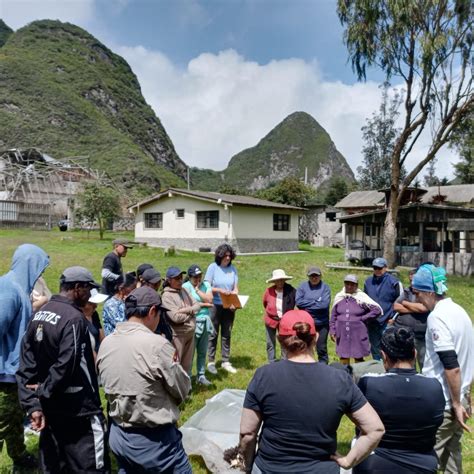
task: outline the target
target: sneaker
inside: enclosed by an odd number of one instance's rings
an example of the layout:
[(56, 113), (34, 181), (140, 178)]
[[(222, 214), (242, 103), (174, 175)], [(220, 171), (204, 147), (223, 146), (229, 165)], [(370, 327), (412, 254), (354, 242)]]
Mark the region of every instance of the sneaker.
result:
[(216, 375), (218, 373), (214, 362), (209, 362), (207, 366), (207, 369), (211, 374)]
[(213, 384), (204, 376), (206, 375), (201, 375), (202, 376), (199, 376), (197, 381), (199, 385), (209, 386)]
[(228, 372), (232, 374), (238, 373), (237, 372), (237, 370), (232, 366), (230, 362), (223, 362), (222, 364), (222, 368)]

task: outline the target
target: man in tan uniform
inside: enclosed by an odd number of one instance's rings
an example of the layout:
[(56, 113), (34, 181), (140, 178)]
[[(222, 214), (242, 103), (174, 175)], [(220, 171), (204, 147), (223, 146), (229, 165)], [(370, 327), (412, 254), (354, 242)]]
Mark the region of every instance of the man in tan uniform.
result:
[(97, 364), (106, 397), (109, 403), (109, 415), (111, 419), (109, 444), (118, 461), (121, 468), (127, 472), (143, 471), (193, 473), (181, 442), (182, 435), (176, 427), (180, 412), (178, 406), (187, 396), (191, 387), (190, 379), (179, 363), (176, 348), (162, 336), (154, 333), (159, 322), (160, 316), (161, 300), (158, 294), (150, 287), (141, 287), (132, 291), (125, 301), (127, 322), (117, 323), (115, 332), (103, 340), (97, 358)]

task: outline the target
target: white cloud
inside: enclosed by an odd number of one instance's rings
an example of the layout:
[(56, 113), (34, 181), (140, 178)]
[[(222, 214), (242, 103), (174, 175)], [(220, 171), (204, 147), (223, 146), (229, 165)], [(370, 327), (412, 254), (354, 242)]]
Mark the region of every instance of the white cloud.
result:
[(62, 0), (59, 2), (56, 0), (0, 0), (0, 16), (12, 29), (17, 29), (32, 21), (40, 19), (48, 19), (59, 20), (76, 24), (80, 26), (84, 26), (89, 22), (94, 20), (95, 12), (95, 0)]
[[(360, 130), (366, 119), (379, 106), (381, 91), (376, 83), (371, 82), (348, 85), (341, 82), (328, 82), (323, 79), (316, 62), (311, 64), (299, 59), (278, 60), (262, 65), (246, 60), (234, 50), (223, 51), (218, 54), (203, 53), (191, 61), (184, 70), (178, 68), (162, 53), (139, 47), (116, 47), (116, 51), (125, 57), (138, 77), (145, 97), (162, 121), (182, 159), (191, 166), (207, 167), (218, 170), (225, 168), (230, 158), (241, 150), (253, 146), (275, 126), (290, 113), (301, 110), (309, 113), (325, 128), (354, 171), (361, 162), (362, 139)], [(445, 148), (440, 155), (438, 169), (441, 176), (451, 173), (450, 152)], [(427, 137), (413, 153), (409, 165), (415, 163), (427, 146)]]

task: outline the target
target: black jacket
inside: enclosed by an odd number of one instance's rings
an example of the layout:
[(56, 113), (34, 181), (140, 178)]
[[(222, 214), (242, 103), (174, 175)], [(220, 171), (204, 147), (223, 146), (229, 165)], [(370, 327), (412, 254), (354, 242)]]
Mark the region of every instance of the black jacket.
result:
[[(20, 403), (30, 416), (33, 411), (42, 410), (46, 417), (50, 414), (69, 416), (87, 416), (100, 413), (101, 409), (98, 386), (90, 340), (84, 316), (81, 310), (65, 297), (60, 295), (54, 295), (49, 302), (36, 313), (30, 322), (22, 342), (20, 365), (17, 375)], [(27, 384), (39, 384), (36, 391), (26, 387)]]

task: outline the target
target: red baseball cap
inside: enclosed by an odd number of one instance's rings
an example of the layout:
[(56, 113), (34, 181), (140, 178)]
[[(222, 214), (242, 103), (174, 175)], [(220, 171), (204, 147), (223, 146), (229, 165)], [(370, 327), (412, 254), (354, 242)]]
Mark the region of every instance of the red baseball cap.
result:
[(292, 328), (296, 323), (303, 322), (308, 323), (310, 327), (310, 334), (315, 336), (316, 332), (314, 321), (310, 314), (303, 310), (288, 310), (282, 317), (279, 324), (279, 335), (286, 336), (296, 335), (296, 331)]

